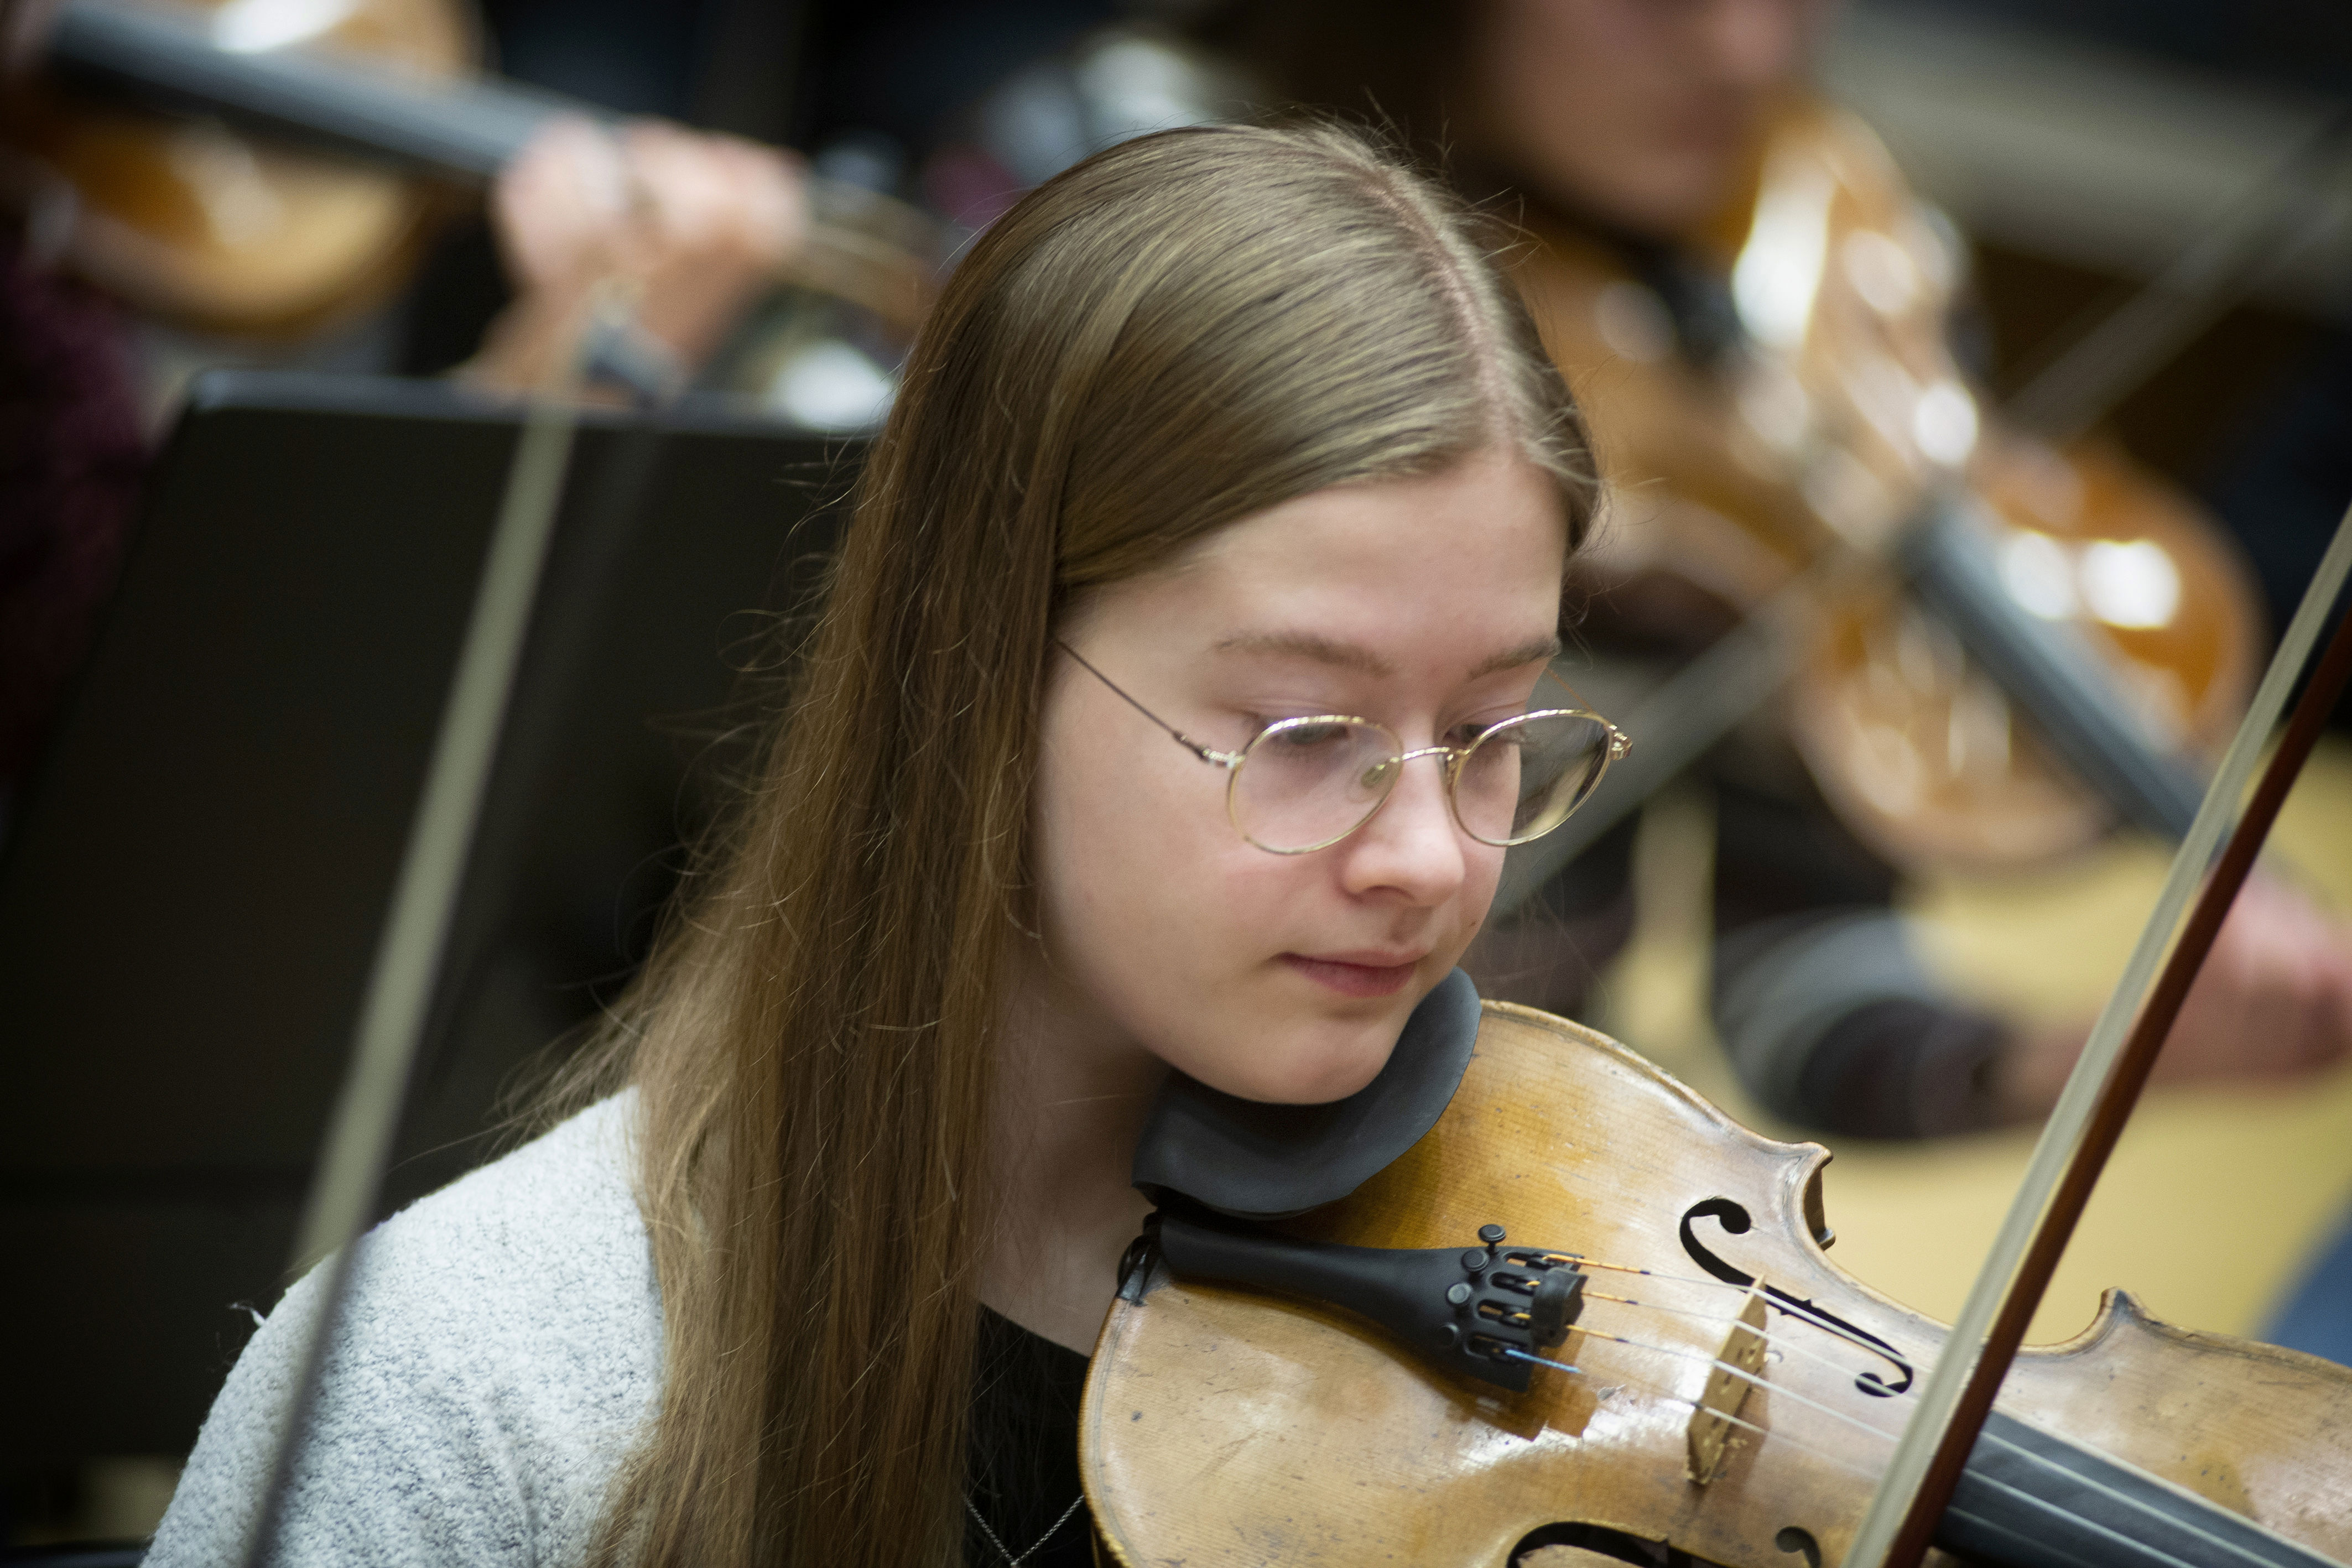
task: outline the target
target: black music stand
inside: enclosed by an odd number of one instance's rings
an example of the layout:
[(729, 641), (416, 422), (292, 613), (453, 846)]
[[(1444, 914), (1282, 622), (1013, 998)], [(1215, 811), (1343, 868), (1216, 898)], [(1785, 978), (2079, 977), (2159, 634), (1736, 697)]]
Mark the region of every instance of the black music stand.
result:
[[(0, 1470), (13, 1492), (96, 1455), (183, 1453), (254, 1320), (232, 1303), (273, 1303), (349, 1040), (517, 434), (518, 413), (440, 383), (239, 371), (201, 381), (157, 471), (122, 585), (77, 695), (26, 795), (0, 863), (0, 1027), (8, 1047), (0, 1109), (0, 1343), (7, 1346)], [(733, 749), (710, 738), (756, 706), (736, 671), (779, 650), (774, 612), (805, 608), (857, 455), (854, 445), (764, 424), (681, 413), (658, 423), (593, 415), (580, 431), (550, 568), (383, 1208), (387, 1212), (477, 1163), (500, 1086), (626, 977)]]

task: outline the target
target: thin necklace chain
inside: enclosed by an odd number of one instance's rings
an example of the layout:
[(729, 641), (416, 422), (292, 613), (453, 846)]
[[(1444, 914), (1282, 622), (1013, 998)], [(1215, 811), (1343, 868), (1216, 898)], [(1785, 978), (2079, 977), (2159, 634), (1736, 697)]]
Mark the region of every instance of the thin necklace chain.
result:
[(1019, 1555), (1013, 1554), (997, 1535), (968, 1494), (964, 1499), (968, 1511), (1006, 1563), (1007, 1568), (1017, 1568), (1051, 1540), (1076, 1513), (1084, 1502), (1084, 1495), (1082, 1491), (1044, 1535)]

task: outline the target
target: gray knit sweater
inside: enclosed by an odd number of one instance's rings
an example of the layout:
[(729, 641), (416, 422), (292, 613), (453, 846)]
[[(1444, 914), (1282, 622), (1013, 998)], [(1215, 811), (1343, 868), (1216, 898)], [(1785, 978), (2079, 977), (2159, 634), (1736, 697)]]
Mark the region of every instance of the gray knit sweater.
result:
[[(391, 1218), (365, 1238), (282, 1521), (278, 1563), (567, 1564), (583, 1561), (611, 1479), (652, 1408), (660, 1374), (661, 1322), (646, 1229), (632, 1193), (629, 1140), (634, 1095), (608, 1100)], [(212, 1410), (147, 1561), (151, 1568), (235, 1563), (256, 1518), (298, 1335), (318, 1308), (319, 1274), (296, 1282), (242, 1354)]]

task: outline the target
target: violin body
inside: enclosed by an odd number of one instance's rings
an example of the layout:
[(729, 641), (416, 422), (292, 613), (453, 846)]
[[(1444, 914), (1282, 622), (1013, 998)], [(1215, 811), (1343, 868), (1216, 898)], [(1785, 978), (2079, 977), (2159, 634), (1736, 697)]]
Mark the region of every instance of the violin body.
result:
[[(1898, 862), (1974, 865), (2032, 864), (2078, 848), (2108, 829), (2119, 812), (2048, 754), (2038, 727), (1967, 652), (1948, 627), (1891, 581), (1825, 609), (1815, 649), (1790, 689), (1790, 736), (1841, 817), (1864, 840)], [(2234, 549), (2190, 502), (2110, 447), (2092, 443), (2063, 454), (2009, 432), (1996, 432), (1974, 459), (1970, 476), (1999, 531), (1992, 548), (2009, 591), (2033, 599), (2100, 658), (2105, 678), (2137, 728), (2169, 754), (2217, 758), (2242, 712), (2259, 670), (2257, 597)]]
[[(36, 234), (47, 231), (75, 271), (149, 315), (203, 330), (297, 335), (376, 304), (400, 287), (431, 231), (438, 203), (430, 183), (383, 166), (295, 147), (212, 117), (164, 113), (92, 98), (60, 81), (13, 84), (0, 125)], [(205, 25), (217, 47), (246, 59), (319, 48), (425, 82), (468, 71), (479, 62), (480, 38), (469, 10), (451, 0), (362, 0), (306, 9), (237, 0), (184, 0), (163, 12)]]
[[(1511, 1244), (1581, 1254), (1591, 1281), (1580, 1318), (1550, 1356), (1580, 1371), (1538, 1368), (1525, 1395), (1439, 1370), (1360, 1318), (1299, 1299), (1182, 1282), (1149, 1259), (1131, 1272), (1097, 1342), (1082, 1414), (1081, 1464), (1103, 1542), (1126, 1564), (1415, 1563), (1499, 1568), (1541, 1545), (1552, 1563), (1630, 1559), (1778, 1568), (1841, 1562), (1909, 1406), (1904, 1396), (1942, 1349), (1946, 1329), (1846, 1275), (1827, 1257), (1821, 1146), (1776, 1143), (1750, 1133), (1627, 1049), (1584, 1027), (1530, 1009), (1488, 1002), (1468, 1073), (1435, 1129), (1349, 1197), (1279, 1227), (1299, 1238), (1390, 1248), (1474, 1247), (1481, 1225), (1504, 1226)], [(2352, 1371), (2300, 1354), (2158, 1323), (2113, 1291), (2083, 1335), (2021, 1354), (2003, 1388), (1998, 1414), (2105, 1455), (2179, 1489), (2324, 1556), (2352, 1560)], [(1690, 1428), (1736, 1318), (1760, 1292), (1769, 1344), (1709, 1479), (1690, 1479)]]
[(1664, 579), (1738, 615), (1761, 603), (1827, 552), (1845, 550), (1883, 563), (1875, 585), (1816, 606), (1815, 638), (1790, 687), (1787, 729), (1831, 802), (1857, 834), (1898, 864), (2028, 864), (2086, 843), (2127, 810), (2086, 790), (2052, 752), (2013, 695), (1907, 591), (1895, 563), (1906, 525), (1937, 491), (1963, 491), (2017, 614), (2063, 630), (2154, 751), (2192, 758), (2219, 750), (2251, 693), (2261, 638), (2258, 601), (2245, 567), (2194, 504), (2113, 451), (2090, 444), (2060, 452), (1988, 414), (1948, 348), (1950, 306), (1961, 266), (1951, 241), (1924, 217), (1884, 150), (1857, 120), (1803, 105), (1778, 117), (1746, 190), (1717, 226), (1686, 247), (1698, 270), (1717, 276), (1740, 329), (1727, 342), (1699, 343), (1622, 254), (1571, 231), (1538, 225), (1516, 271), (1546, 342), (1585, 406), (1617, 517), (1581, 567), (1615, 588)]

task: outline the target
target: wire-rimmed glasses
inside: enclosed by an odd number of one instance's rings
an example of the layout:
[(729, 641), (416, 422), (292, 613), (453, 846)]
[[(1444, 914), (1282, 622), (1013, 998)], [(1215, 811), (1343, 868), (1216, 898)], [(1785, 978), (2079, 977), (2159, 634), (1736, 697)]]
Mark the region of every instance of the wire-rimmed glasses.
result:
[(1505, 848), (1528, 842), (1554, 830), (1591, 796), (1611, 763), (1630, 752), (1631, 739), (1598, 714), (1580, 708), (1532, 710), (1485, 727), (1467, 746), (1435, 746), (1408, 750), (1387, 726), (1354, 716), (1327, 715), (1293, 717), (1268, 724), (1238, 751), (1223, 751), (1192, 739), (1145, 706), (1065, 643), (1058, 644), (1074, 661), (1201, 760), (1226, 768), (1228, 818), (1248, 843), (1278, 855), (1312, 852), (1345, 840), (1381, 810), (1406, 763), (1422, 757), (1442, 758), (1449, 807), (1463, 831), (1482, 843)]

